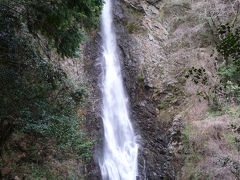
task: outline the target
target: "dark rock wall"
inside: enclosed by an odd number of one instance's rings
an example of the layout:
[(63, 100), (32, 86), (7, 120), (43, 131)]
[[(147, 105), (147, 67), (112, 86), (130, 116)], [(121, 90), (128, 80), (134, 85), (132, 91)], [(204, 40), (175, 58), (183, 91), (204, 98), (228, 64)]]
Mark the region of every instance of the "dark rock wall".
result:
[[(125, 6), (123, 1), (114, 1), (113, 9), (115, 29), (119, 51), (119, 55), (122, 68), (122, 74), (126, 92), (129, 98), (129, 103), (130, 115), (135, 128), (136, 134), (138, 135), (140, 147), (139, 152), (139, 179), (159, 180), (162, 179), (174, 179), (174, 172), (170, 162), (172, 160), (167, 148), (169, 142), (169, 138), (167, 135), (167, 130), (165, 126), (158, 122), (156, 110), (157, 108), (157, 104), (153, 99), (153, 88), (139, 79), (139, 54), (133, 53), (137, 44), (134, 39), (130, 36), (125, 24), (124, 23), (128, 18), (122, 6)], [(100, 179), (100, 170), (98, 166), (98, 157), (101, 157), (103, 137), (103, 132), (101, 114), (101, 75), (102, 71), (101, 66), (101, 37), (98, 32), (93, 40), (87, 44), (85, 52), (85, 71), (87, 79), (87, 83), (91, 92), (91, 97), (89, 97), (89, 102), (87, 114), (87, 120), (86, 125), (91, 137), (97, 141), (93, 151), (94, 156), (90, 164), (85, 171), (91, 172), (87, 178), (92, 180), (96, 179)]]
[(86, 84), (88, 88), (89, 94), (86, 115), (87, 119), (86, 120), (86, 126), (88, 135), (95, 143), (94, 147), (92, 151), (93, 157), (90, 163), (86, 166), (86, 170), (85, 174), (87, 174), (87, 179), (92, 180), (97, 180), (101, 179), (100, 169), (98, 165), (98, 161), (101, 157), (101, 153), (103, 142), (103, 128), (101, 116), (101, 76), (102, 72), (101, 61), (101, 36), (97, 32), (90, 42), (87, 43), (85, 50), (85, 56), (84, 67), (86, 79)]
[(140, 179), (167, 179), (174, 179), (174, 175), (173, 170), (170, 163), (171, 158), (167, 148), (169, 142), (168, 137), (166, 134), (166, 129), (158, 122), (157, 117), (156, 108), (157, 110), (157, 104), (152, 97), (153, 93), (153, 89), (139, 79), (139, 58), (138, 54), (132, 53), (137, 45), (134, 39), (129, 36), (128, 30), (124, 24), (127, 18), (123, 8), (122, 7), (124, 2), (119, 1), (115, 1), (113, 10), (117, 37), (117, 41), (119, 49), (120, 60), (122, 63), (122, 70), (123, 78), (126, 88), (127, 93), (129, 98), (129, 103), (131, 116), (137, 135), (139, 135), (139, 142), (140, 146), (139, 153), (139, 173)]

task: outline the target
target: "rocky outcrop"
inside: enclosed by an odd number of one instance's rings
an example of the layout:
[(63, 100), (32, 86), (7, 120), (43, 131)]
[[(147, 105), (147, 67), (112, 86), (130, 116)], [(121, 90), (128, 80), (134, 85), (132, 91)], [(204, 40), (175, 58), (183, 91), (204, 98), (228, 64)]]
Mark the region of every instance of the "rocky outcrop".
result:
[(94, 37), (92, 37), (92, 40), (88, 42), (85, 49), (84, 68), (84, 73), (87, 78), (85, 79), (89, 92), (89, 94), (86, 115), (87, 119), (86, 124), (88, 135), (95, 141), (95, 145), (92, 151), (93, 156), (91, 162), (86, 168), (86, 172), (88, 173), (87, 179), (96, 180), (101, 179), (100, 169), (98, 165), (98, 158), (101, 157), (101, 150), (103, 146), (103, 128), (101, 114), (101, 103), (102, 105), (101, 96), (101, 75), (102, 71), (101, 66), (101, 38), (99, 33), (95, 33)]
[[(187, 81), (184, 77), (184, 69), (194, 66), (198, 68), (204, 67), (208, 75), (214, 77), (216, 73), (216, 64), (215, 60), (217, 55), (214, 45), (211, 26), (211, 19), (216, 19), (220, 18), (223, 22), (227, 21), (236, 14), (236, 1), (231, 2), (210, 0), (210, 1), (199, 0), (195, 1), (176, 0), (116, 0), (113, 8), (115, 28), (122, 68), (122, 73), (129, 99), (129, 103), (132, 119), (139, 138), (140, 147), (139, 164), (139, 179), (175, 179), (180, 167), (174, 164), (175, 155), (182, 151), (181, 136), (181, 132), (183, 128), (183, 121), (198, 119), (202, 114), (201, 106), (195, 97), (197, 86)], [(92, 95), (89, 101), (88, 123), (89, 131), (95, 139), (99, 139), (102, 135), (102, 126), (99, 106), (101, 102), (99, 87), (100, 80), (99, 75), (101, 71), (99, 63), (100, 51), (100, 36), (97, 34), (93, 41), (87, 47), (85, 61), (85, 73), (88, 78), (87, 83), (90, 87)], [(101, 147), (101, 138), (95, 149), (97, 153)], [(190, 116), (193, 107), (200, 107)], [(92, 177), (99, 177), (99, 171), (96, 171)], [(92, 169), (98, 169), (96, 164)]]
[[(227, 21), (237, 13), (234, 2), (216, 1), (204, 1), (200, 0), (196, 1), (152, 0), (141, 1), (129, 0), (115, 1), (114, 11), (116, 32), (118, 36), (118, 43), (120, 55), (122, 58), (122, 67), (127, 91), (129, 96), (132, 118), (141, 137), (139, 141), (141, 145), (139, 163), (139, 174), (141, 178), (154, 179), (175, 179), (180, 167), (175, 165), (175, 155), (182, 151), (181, 136), (181, 132), (183, 129), (183, 119), (188, 122), (189, 118), (185, 115), (191, 105), (198, 106), (198, 102), (194, 100), (196, 92), (197, 86), (187, 81), (184, 77), (184, 69), (191, 67), (204, 67), (209, 75), (213, 78), (216, 74), (216, 64), (215, 60), (217, 55), (213, 38), (211, 19), (216, 21), (219, 17), (223, 23)], [(199, 109), (200, 114), (196, 113), (196, 119), (201, 116), (203, 112)]]
[(177, 116), (173, 119), (172, 126), (169, 130), (170, 137), (170, 141), (168, 147), (169, 152), (172, 154), (182, 153), (180, 151), (183, 149), (181, 139), (183, 127), (183, 122), (182, 117), (178, 115), (179, 116)]
[[(144, 77), (145, 73), (143, 69), (141, 69), (141, 61), (144, 57), (142, 56), (144, 47), (144, 44), (139, 45), (138, 39), (133, 37), (132, 33), (144, 33), (145, 29), (141, 25), (140, 17), (144, 16), (143, 12), (140, 7), (132, 8), (133, 4), (129, 4), (124, 2), (116, 1), (114, 7), (115, 23), (117, 38), (122, 65), (123, 76), (129, 97), (132, 121), (134, 122), (136, 131), (139, 135), (140, 150), (139, 159), (139, 175), (140, 179), (164, 179), (162, 178), (174, 179), (174, 175), (173, 168), (170, 164), (170, 155), (167, 148), (169, 142), (164, 124), (158, 121), (157, 109), (158, 105), (153, 96), (154, 94), (154, 89), (152, 84)], [(152, 42), (147, 38), (145, 46)]]

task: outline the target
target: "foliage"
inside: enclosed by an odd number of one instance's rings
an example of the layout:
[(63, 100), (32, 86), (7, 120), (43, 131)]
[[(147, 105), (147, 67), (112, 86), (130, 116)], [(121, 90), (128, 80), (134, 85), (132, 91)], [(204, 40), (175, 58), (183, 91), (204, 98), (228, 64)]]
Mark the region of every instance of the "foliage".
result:
[(142, 85), (144, 82), (144, 77), (140, 74), (138, 74), (137, 78), (138, 84)]
[[(230, 64), (228, 63), (233, 63), (236, 65), (240, 64), (239, 63), (240, 53), (240, 40), (239, 42), (240, 36), (240, 29), (238, 28), (235, 29), (234, 26), (232, 26), (228, 23), (224, 24), (221, 24), (217, 29), (218, 34), (217, 49), (219, 53), (223, 55), (226, 61), (226, 65)], [(231, 62), (230, 59), (230, 58), (232, 58)]]
[(235, 160), (228, 156), (223, 157), (219, 158), (218, 162), (217, 163), (222, 167), (227, 167), (225, 166), (231, 167), (231, 171), (236, 177), (236, 179), (239, 179), (240, 177), (240, 166), (239, 162)]
[(224, 24), (220, 24), (218, 28), (217, 29), (218, 34), (217, 39), (217, 49), (220, 54), (224, 57), (225, 63), (219, 66), (219, 70), (218, 70), (221, 81), (221, 82), (225, 88), (227, 94), (229, 98), (239, 103), (240, 101), (240, 86), (240, 54), (240, 29), (237, 27), (233, 27), (235, 26), (228, 23)]
[(213, 22), (215, 30), (213, 30), (216, 44), (216, 48), (218, 52), (222, 57), (224, 61), (222, 63), (219, 59), (218, 64), (218, 75), (219, 83), (214, 84), (209, 82), (210, 77), (205, 73), (207, 71), (203, 68), (197, 69), (195, 66), (190, 69), (185, 68), (185, 78), (189, 78), (196, 84), (206, 88), (197, 91), (197, 95), (204, 98), (204, 99), (208, 100), (211, 109), (217, 111), (221, 109), (220, 100), (221, 98), (231, 102), (233, 101), (239, 103), (240, 103), (240, 27), (235, 27), (236, 21), (231, 24), (230, 23), (215, 25), (218, 23)]
[(181, 135), (181, 140), (184, 150), (185, 158), (185, 162), (183, 167), (182, 168), (183, 172), (182, 177), (184, 179), (201, 179), (201, 178), (205, 179), (209, 179), (209, 173), (204, 169), (200, 167), (196, 166), (196, 164), (200, 161), (201, 161), (205, 146), (203, 143), (201, 138), (197, 139), (197, 140), (193, 138), (197, 138), (199, 136), (196, 131), (194, 131), (193, 127), (188, 123), (187, 123), (184, 128)]
[(16, 0), (12, 1), (8, 0), (4, 0), (0, 2), (0, 7), (2, 7), (9, 11), (11, 14), (15, 14), (18, 18), (18, 22), (19, 24), (23, 23), (27, 25), (29, 32), (36, 36), (39, 32), (49, 39), (49, 43), (56, 48), (58, 52), (64, 56), (72, 57), (75, 53), (78, 47), (80, 42), (84, 39), (83, 28), (89, 30), (97, 27), (99, 21), (99, 17), (102, 3), (101, 0), (74, 0), (76, 1), (68, 0), (61, 0), (57, 1), (53, 0)]
[(204, 98), (203, 99), (208, 101), (209, 106), (211, 110), (217, 111), (221, 109), (221, 107), (219, 103), (219, 100), (217, 96), (217, 93), (219, 93), (223, 90), (222, 89), (221, 85), (211, 85), (211, 82), (208, 80), (210, 79), (206, 72), (206, 71), (203, 67), (199, 68), (191, 67), (193, 68), (187, 69), (189, 68), (185, 68), (185, 78), (187, 79), (191, 79), (192, 82), (197, 85), (201, 87), (196, 91), (196, 95), (200, 98)]
[[(1, 117), (13, 117), (14, 121), (12, 124), (18, 131), (23, 131), (26, 133), (31, 133), (34, 135), (41, 135), (45, 137), (47, 136), (56, 138), (57, 142), (62, 150), (72, 150), (87, 159), (89, 155), (88, 153), (91, 143), (84, 140), (84, 136), (80, 130), (81, 119), (76, 114), (77, 102), (73, 99), (72, 94), (74, 94), (69, 89), (67, 82), (66, 75), (40, 56), (34, 48), (27, 44), (35, 44), (28, 38), (22, 38), (20, 39), (16, 38), (11, 39), (11, 49), (11, 53), (7, 52), (2, 54), (7, 56), (3, 59), (9, 59), (9, 56), (14, 56), (14, 65), (8, 65), (9, 61), (2, 61), (0, 76), (2, 86), (0, 92), (0, 97), (2, 100), (0, 104), (0, 109)], [(8, 38), (4, 39), (1, 39), (1, 47), (10, 43)], [(81, 102), (81, 97), (77, 99)]]
[(42, 166), (32, 164), (30, 165), (26, 165), (26, 168), (30, 175), (28, 178), (28, 179), (32, 179), (39, 180), (43, 179), (43, 177), (47, 178), (49, 180), (54, 180), (55, 178), (53, 172), (52, 174), (50, 170), (49, 169), (49, 168)]
[[(6, 145), (11, 141), (11, 135), (20, 133), (27, 134), (32, 137), (39, 138), (47, 142), (49, 141), (53, 142), (53, 146), (60, 152), (68, 152), (73, 153), (83, 160), (88, 160), (90, 157), (90, 150), (93, 143), (86, 138), (81, 126), (84, 117), (77, 114), (78, 109), (84, 105), (84, 98), (87, 94), (87, 89), (83, 86), (76, 90), (72, 88), (66, 75), (62, 70), (47, 57), (45, 52), (55, 47), (60, 55), (70, 57), (74, 55), (80, 42), (84, 38), (83, 29), (88, 30), (95, 27), (98, 23), (98, 19), (101, 6), (101, 1), (95, 0), (77, 1), (51, 1), (35, 0), (31, 1), (27, 0), (2, 0), (0, 3), (0, 103), (0, 154), (10, 146)], [(39, 34), (43, 35), (50, 42), (50, 49), (46, 48), (48, 43), (42, 43), (43, 38)], [(30, 156), (29, 151), (31, 150), (27, 149), (26, 156)]]
[(219, 70), (219, 74), (221, 81), (221, 82), (225, 88), (227, 95), (236, 102), (240, 102), (240, 71), (240, 30), (238, 27), (236, 28), (228, 23), (226, 24), (221, 24), (218, 28), (218, 38), (217, 49), (220, 54), (224, 57), (225, 63), (220, 66), (218, 72)]
[(202, 83), (203, 85), (207, 85), (208, 81), (208, 76), (207, 78), (206, 70), (202, 67), (198, 69), (194, 67), (193, 67), (189, 69), (185, 68), (185, 78), (191, 78), (191, 79), (195, 84)]
[(128, 31), (130, 34), (142, 32), (140, 31), (142, 30), (139, 24), (135, 22), (132, 22), (128, 24), (127, 27)]

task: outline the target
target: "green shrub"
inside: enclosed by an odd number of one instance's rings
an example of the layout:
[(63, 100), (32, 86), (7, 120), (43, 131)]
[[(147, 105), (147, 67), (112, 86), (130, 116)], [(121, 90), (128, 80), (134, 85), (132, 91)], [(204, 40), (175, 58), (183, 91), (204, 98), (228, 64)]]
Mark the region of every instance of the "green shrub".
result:
[[(62, 19), (61, 18), (69, 18), (62, 14), (59, 18), (57, 14), (65, 11), (55, 12), (51, 15), (45, 14), (41, 14), (49, 9), (58, 7), (53, 7), (45, 1), (42, 4), (36, 1), (26, 1), (27, 5), (23, 4), (18, 9), (15, 3), (19, 1), (0, 1), (0, 7), (4, 6), (0, 10), (0, 63), (0, 124), (1, 128), (0, 135), (0, 151), (2, 151), (11, 134), (19, 132), (29, 133), (37, 137), (43, 137), (56, 140), (59, 148), (65, 151), (69, 150), (80, 155), (85, 159), (89, 159), (89, 151), (92, 143), (86, 140), (81, 129), (82, 118), (81, 120), (76, 113), (78, 106), (84, 103), (84, 97), (87, 92), (86, 88), (79, 87), (79, 90), (74, 91), (69, 84), (65, 73), (44, 56), (34, 33), (44, 24), (38, 24), (39, 27), (34, 26), (36, 31), (26, 28), (25, 24), (27, 20), (25, 19), (26, 15), (21, 16), (14, 11), (19, 9), (22, 13), (38, 8), (33, 11), (33, 16), (39, 16), (38, 19), (47, 20), (43, 23), (49, 23), (52, 21), (59, 24), (52, 24), (52, 26), (57, 25), (62, 26), (55, 30), (58, 31), (68, 32), (69, 29), (68, 22), (72, 20)], [(79, 42), (73, 42), (71, 40), (62, 41), (61, 42), (65, 44), (61, 52), (65, 54), (72, 51), (69, 55), (75, 51), (74, 48)], [(66, 38), (73, 38), (65, 33)], [(20, 9), (26, 6), (31, 9)], [(50, 28), (49, 26), (48, 33), (52, 33)], [(41, 9), (48, 4), (45, 10)], [(47, 30), (49, 24), (44, 27)], [(69, 32), (77, 38), (73, 32)], [(90, 6), (92, 1), (88, 1)], [(83, 4), (88, 3), (85, 0)], [(33, 34), (29, 33), (29, 29)], [(64, 50), (69, 51), (65, 53)]]
[(189, 69), (185, 69), (185, 78), (190, 78), (196, 84), (203, 86), (207, 87), (208, 91), (197, 91), (197, 95), (202, 97), (208, 101), (210, 106), (212, 110), (217, 111), (221, 110), (220, 99), (224, 99), (231, 102), (233, 101), (240, 104), (240, 27), (235, 27), (236, 21), (232, 21), (234, 22), (230, 26), (230, 23), (223, 24), (221, 23), (217, 26), (215, 22), (213, 22), (214, 26), (213, 33), (216, 44), (217, 51), (223, 58), (224, 62), (219, 61), (218, 68), (218, 73), (219, 83), (209, 86), (208, 78), (210, 79), (206, 73), (204, 68), (196, 69), (198, 68), (193, 67)]
[(221, 24), (218, 28), (218, 34), (217, 49), (220, 54), (224, 57), (225, 63), (220, 66), (218, 72), (219, 70), (219, 75), (221, 79), (221, 82), (225, 88), (227, 95), (236, 102), (240, 103), (240, 86), (240, 34), (240, 29), (237, 27), (236, 29), (234, 26), (227, 23), (228, 24)]

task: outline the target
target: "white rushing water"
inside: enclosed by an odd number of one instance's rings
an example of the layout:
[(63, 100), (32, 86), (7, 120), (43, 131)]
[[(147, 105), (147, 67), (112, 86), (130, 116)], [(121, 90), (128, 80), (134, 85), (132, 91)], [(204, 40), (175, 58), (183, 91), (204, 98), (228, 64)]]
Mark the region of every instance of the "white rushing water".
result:
[(112, 23), (112, 7), (111, 0), (105, 0), (104, 6), (102, 12), (101, 22), (102, 28), (103, 52), (103, 67), (104, 71), (103, 84), (103, 107), (102, 112), (104, 128), (104, 142), (103, 157), (99, 161), (102, 177), (105, 180), (136, 180), (137, 172), (137, 164), (138, 146), (132, 125), (129, 116), (127, 102), (127, 98), (124, 91), (119, 60), (117, 51), (115, 34), (113, 30)]

